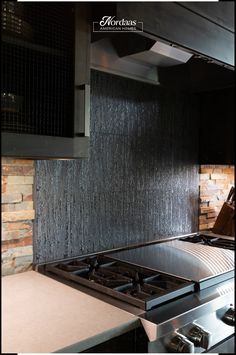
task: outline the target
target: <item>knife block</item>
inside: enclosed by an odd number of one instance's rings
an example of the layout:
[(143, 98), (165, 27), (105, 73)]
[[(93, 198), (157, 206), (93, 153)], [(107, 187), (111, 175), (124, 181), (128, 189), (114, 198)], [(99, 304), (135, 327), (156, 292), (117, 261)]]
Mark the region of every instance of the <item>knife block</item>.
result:
[(235, 236), (235, 227), (234, 222), (235, 224), (235, 207), (229, 203), (225, 202), (222, 207), (212, 230), (213, 233), (218, 234), (230, 236)]

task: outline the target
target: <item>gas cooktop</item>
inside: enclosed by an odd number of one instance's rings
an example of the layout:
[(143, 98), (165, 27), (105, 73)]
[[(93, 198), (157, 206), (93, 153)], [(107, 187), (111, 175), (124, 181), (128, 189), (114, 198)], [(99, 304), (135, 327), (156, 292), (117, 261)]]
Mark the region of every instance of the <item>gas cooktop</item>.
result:
[(109, 257), (99, 256), (74, 259), (45, 265), (45, 272), (58, 275), (63, 278), (75, 282), (104, 293), (138, 307), (144, 310), (148, 310), (158, 305), (190, 292), (194, 292), (194, 283), (188, 281), (171, 275), (144, 267), (131, 265), (127, 263), (115, 260)]
[(177, 352), (202, 353), (209, 349), (218, 349), (216, 344), (227, 344), (232, 341), (234, 334), (235, 315), (234, 310), (234, 239), (199, 233), (194, 233), (134, 246), (121, 250), (115, 250), (103, 253), (51, 262), (37, 266), (37, 270), (54, 279), (123, 309), (140, 317), (142, 326), (149, 338), (148, 352), (156, 353)]

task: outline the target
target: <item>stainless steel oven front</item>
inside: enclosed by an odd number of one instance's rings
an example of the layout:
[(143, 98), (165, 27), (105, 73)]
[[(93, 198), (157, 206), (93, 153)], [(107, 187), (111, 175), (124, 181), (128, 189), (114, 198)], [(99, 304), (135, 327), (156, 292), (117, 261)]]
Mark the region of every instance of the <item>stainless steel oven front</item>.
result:
[(175, 352), (192, 353), (199, 353), (211, 351), (214, 352), (219, 348), (221, 353), (228, 353), (229, 349), (234, 350), (233, 338), (235, 330), (234, 293), (234, 278), (200, 291), (183, 297), (182, 297), (158, 308), (151, 310), (140, 316), (144, 328), (149, 338), (148, 352), (153, 353), (171, 353)]

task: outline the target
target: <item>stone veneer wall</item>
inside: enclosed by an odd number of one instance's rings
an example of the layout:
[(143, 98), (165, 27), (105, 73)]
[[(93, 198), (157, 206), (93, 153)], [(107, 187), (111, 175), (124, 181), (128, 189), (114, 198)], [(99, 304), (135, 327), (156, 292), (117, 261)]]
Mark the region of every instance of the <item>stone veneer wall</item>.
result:
[(2, 240), (1, 244), (2, 248), (2, 276), (25, 271), (31, 269), (33, 257), (32, 243), (33, 231), (34, 210), (33, 201), (34, 162), (31, 160), (27, 160), (6, 158), (2, 158), (2, 178), (1, 182), (2, 196)]
[(227, 197), (230, 190), (231, 186), (234, 186), (234, 175), (235, 173), (234, 166), (228, 165), (200, 165), (200, 189), (199, 193), (200, 199), (199, 224), (199, 230), (210, 230), (214, 225), (221, 208)]

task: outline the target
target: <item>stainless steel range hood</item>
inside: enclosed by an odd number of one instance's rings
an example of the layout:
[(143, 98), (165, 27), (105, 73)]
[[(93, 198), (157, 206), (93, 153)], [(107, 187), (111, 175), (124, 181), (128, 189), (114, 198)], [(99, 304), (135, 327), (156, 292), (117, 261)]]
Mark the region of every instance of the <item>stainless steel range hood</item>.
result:
[(161, 67), (172, 66), (185, 63), (192, 57), (192, 54), (185, 51), (159, 41), (156, 41), (156, 42), (149, 50), (134, 54), (129, 56), (131, 58), (148, 63), (152, 65)]
[(98, 31), (92, 32), (91, 59), (91, 67), (96, 69), (146, 82), (168, 88), (196, 92), (226, 88), (234, 86), (234, 23), (233, 19), (234, 7), (233, 2), (228, 1), (223, 4), (217, 2), (211, 6), (194, 5), (182, 3), (152, 2), (138, 2), (134, 4), (127, 2), (118, 2), (93, 8), (93, 21), (98, 22), (106, 13), (118, 19), (134, 19), (138, 21), (137, 31), (126, 32), (118, 31), (112, 32)]
[(119, 54), (119, 42), (116, 41), (109, 38), (104, 38), (91, 44), (91, 68), (110, 73), (158, 85), (160, 84), (158, 77), (158, 67), (170, 67), (185, 63), (192, 57), (192, 53), (183, 50), (159, 41), (152, 41), (150, 48), (141, 51), (134, 48), (126, 48), (127, 53)]

